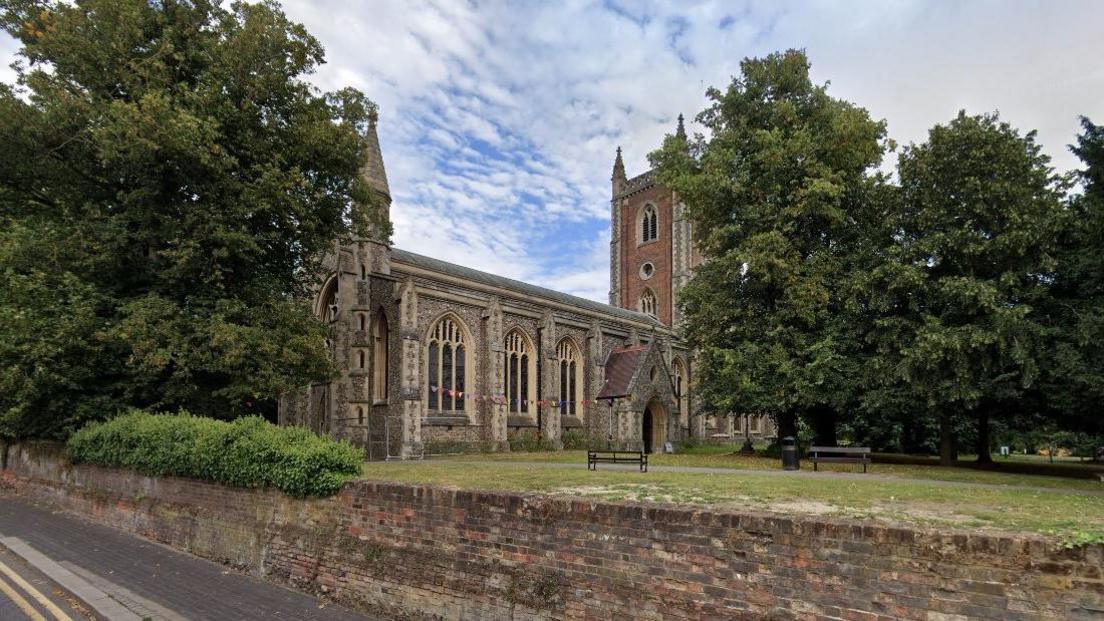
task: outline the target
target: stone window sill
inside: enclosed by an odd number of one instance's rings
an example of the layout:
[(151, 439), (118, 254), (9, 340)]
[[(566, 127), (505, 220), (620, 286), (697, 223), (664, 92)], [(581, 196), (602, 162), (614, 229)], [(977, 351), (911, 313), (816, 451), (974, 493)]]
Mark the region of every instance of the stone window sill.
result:
[(470, 424), (468, 417), (463, 414), (449, 414), (439, 413), (437, 414), (431, 414), (423, 418), (422, 422), (423, 426), (445, 426), (449, 427), (456, 426), (466, 426)]
[(533, 428), (537, 428), (536, 415), (528, 413), (516, 414), (517, 413), (508, 415), (507, 422), (507, 426), (513, 428), (529, 427)]
[(567, 428), (581, 428), (584, 426), (582, 420), (577, 416), (567, 415), (563, 415), (561, 419), (562, 427), (566, 429)]

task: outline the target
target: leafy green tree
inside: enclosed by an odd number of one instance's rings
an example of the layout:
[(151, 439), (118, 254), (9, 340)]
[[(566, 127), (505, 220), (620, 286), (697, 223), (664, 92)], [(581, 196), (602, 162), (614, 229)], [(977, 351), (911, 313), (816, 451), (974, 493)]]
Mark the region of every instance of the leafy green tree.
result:
[(771, 413), (779, 422), (782, 435), (795, 435), (797, 415), (806, 417), (821, 442), (835, 442), (836, 421), (857, 402), (855, 377), (861, 365), (862, 350), (848, 302), (847, 284), (867, 243), (863, 229), (871, 213), (869, 199), (879, 194), (880, 181), (867, 174), (879, 164), (886, 148), (884, 123), (873, 121), (865, 110), (828, 95), (826, 87), (812, 83), (805, 52), (795, 50), (741, 62), (741, 73), (724, 92), (713, 88), (707, 93), (713, 104), (697, 117), (712, 135), (687, 142), (674, 135), (652, 157), (662, 181), (674, 189), (685, 203), (706, 261), (680, 295), (689, 340), (701, 351), (699, 394), (720, 411)]
[(1069, 202), (1069, 225), (1064, 230), (1058, 255), (1059, 265), (1057, 276), (1051, 290), (1052, 302), (1049, 311), (1052, 333), (1051, 355), (1042, 378), (1040, 393), (1046, 396), (1045, 402), (1063, 427), (1104, 435), (1104, 421), (1100, 404), (1104, 402), (1104, 251), (1104, 126), (1095, 125), (1087, 118), (1082, 118), (1083, 131), (1071, 149), (1086, 167), (1078, 173), (1084, 190)]
[(332, 373), (324, 343), (327, 332), (300, 300), (323, 253), (335, 240), (367, 227), (373, 195), (357, 173), (366, 160), (361, 135), (375, 111), (371, 102), (352, 89), (323, 95), (302, 79), (324, 60), (321, 45), (300, 25), (289, 21), (274, 2), (232, 4), (228, 10), (208, 0), (82, 0), (72, 3), (43, 0), (5, 1), (0, 25), (22, 43), (17, 85), (0, 85), (0, 218), (3, 291), (0, 295), (0, 436), (64, 436), (85, 419), (105, 417), (126, 406), (187, 410), (224, 418), (254, 411), (277, 393)]
[(954, 426), (959, 416), (976, 422), (979, 460), (989, 460), (989, 423), (993, 416), (1014, 413), (1027, 391), (1035, 386), (1046, 347), (1045, 320), (1037, 310), (1047, 303), (1048, 288), (1054, 277), (1056, 241), (1065, 219), (1062, 202), (1065, 183), (1053, 173), (1032, 132), (1022, 135), (994, 115), (968, 116), (962, 113), (948, 124), (932, 127), (926, 143), (905, 148), (898, 165), (901, 194), (894, 220), (897, 231), (886, 262), (875, 270), (868, 286), (880, 314), (876, 334), (887, 379), (939, 417), (941, 434), (940, 461), (950, 464), (955, 459)]

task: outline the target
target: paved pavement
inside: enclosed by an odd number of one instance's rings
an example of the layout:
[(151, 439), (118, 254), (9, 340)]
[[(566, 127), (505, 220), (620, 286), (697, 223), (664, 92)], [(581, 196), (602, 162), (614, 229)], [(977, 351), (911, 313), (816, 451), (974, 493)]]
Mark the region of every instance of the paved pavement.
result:
[[(372, 618), (340, 606), (233, 571), (225, 567), (113, 529), (88, 522), (76, 517), (35, 506), (16, 496), (0, 491), (0, 536), (18, 538), (42, 555), (137, 614), (139, 618), (159, 621), (200, 620), (235, 621), (281, 619), (311, 621), (361, 621)], [(17, 612), (10, 598), (5, 602), (0, 591), (0, 621), (34, 618)], [(8, 550), (1, 560), (15, 556)], [(89, 618), (73, 616), (73, 621)], [(55, 618), (44, 614), (46, 620)]]

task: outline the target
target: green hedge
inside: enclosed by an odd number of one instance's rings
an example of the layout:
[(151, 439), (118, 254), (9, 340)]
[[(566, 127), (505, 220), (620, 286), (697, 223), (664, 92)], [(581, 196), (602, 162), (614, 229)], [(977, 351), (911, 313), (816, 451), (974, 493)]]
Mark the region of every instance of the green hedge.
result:
[(228, 422), (182, 414), (156, 414), (134, 411), (105, 422), (89, 424), (70, 437), (67, 446), (72, 461), (130, 469), (153, 476), (167, 475), (196, 478), (238, 487), (275, 487), (293, 496), (323, 496), (335, 494), (347, 480), (359, 475), (364, 456), (362, 451), (348, 443), (330, 440), (299, 427), (278, 427), (258, 417), (242, 418)]

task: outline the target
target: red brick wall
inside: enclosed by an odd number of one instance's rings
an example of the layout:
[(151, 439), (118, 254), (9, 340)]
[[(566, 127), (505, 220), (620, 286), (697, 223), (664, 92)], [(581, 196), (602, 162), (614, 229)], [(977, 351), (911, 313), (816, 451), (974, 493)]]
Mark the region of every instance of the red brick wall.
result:
[(357, 481), (329, 500), (295, 500), (273, 491), (233, 489), (190, 480), (146, 477), (129, 472), (65, 464), (55, 448), (10, 447), (0, 485), (105, 523), (312, 592), (323, 592), (344, 603), (375, 613), (414, 618), (551, 618), (948, 620), (1100, 619), (1104, 608), (1104, 545), (1067, 550), (1043, 539), (918, 530), (829, 520), (553, 498), (531, 495), (474, 492)]
[[(656, 185), (623, 199), (627, 202), (621, 208), (621, 306), (639, 311), (639, 298), (647, 286), (656, 293), (658, 317), (663, 323), (671, 325), (671, 295), (672, 253), (671, 224), (673, 215), (672, 194), (670, 190)], [(658, 239), (638, 246), (640, 236), (638, 215), (649, 202), (658, 208)], [(649, 280), (643, 280), (640, 276), (640, 267), (646, 260), (655, 264), (656, 272)]]

